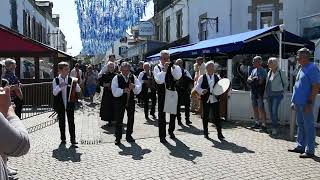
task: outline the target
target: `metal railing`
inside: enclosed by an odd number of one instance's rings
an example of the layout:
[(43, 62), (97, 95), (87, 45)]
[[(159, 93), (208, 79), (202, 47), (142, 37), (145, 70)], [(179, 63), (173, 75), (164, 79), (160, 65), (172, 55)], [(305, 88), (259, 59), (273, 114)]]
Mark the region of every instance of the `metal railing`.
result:
[(48, 112), (53, 110), (53, 102), (52, 87), (52, 83), (50, 82), (46, 82), (42, 83), (22, 84), (22, 91), (24, 99), (22, 113), (21, 118), (24, 119)]

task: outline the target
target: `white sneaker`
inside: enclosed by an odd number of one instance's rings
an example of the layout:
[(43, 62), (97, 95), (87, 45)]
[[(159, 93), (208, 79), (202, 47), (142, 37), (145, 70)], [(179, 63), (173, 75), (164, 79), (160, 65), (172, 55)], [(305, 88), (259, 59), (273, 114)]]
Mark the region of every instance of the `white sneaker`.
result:
[(17, 175), (17, 171), (7, 166), (7, 171), (9, 176), (12, 176)]

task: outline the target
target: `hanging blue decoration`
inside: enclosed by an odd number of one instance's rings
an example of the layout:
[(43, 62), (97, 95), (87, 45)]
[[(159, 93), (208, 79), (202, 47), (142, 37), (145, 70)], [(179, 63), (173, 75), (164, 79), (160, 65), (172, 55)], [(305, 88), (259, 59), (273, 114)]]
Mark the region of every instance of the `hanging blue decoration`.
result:
[(78, 19), (80, 29), (83, 48), (81, 53), (88, 55), (92, 55), (103, 54), (111, 47), (113, 42), (121, 38), (125, 33), (128, 28), (136, 24), (143, 17), (148, 0), (76, 0)]

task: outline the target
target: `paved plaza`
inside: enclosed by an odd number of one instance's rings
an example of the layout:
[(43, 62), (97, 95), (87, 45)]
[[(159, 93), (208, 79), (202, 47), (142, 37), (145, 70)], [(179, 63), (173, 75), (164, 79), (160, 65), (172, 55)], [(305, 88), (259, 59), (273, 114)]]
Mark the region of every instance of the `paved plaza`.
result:
[[(60, 146), (58, 123), (48, 116), (52, 113), (48, 113), (30, 118), (23, 121), (30, 132), (31, 147), (30, 153), (22, 157), (9, 159), (9, 164), (19, 170), (14, 179), (50, 179), (54, 180), (61, 179), (117, 179), (121, 180), (132, 179), (234, 179), (320, 179), (320, 158), (308, 159), (299, 159), (298, 154), (286, 152), (288, 148), (294, 147), (294, 142), (288, 141), (288, 127), (284, 127), (280, 136), (272, 137), (268, 134), (258, 132), (249, 129), (246, 124), (231, 122), (225, 122), (223, 131), (226, 141), (222, 143), (218, 140), (214, 126), (209, 126), (209, 140), (204, 138), (202, 134), (202, 125), (200, 117), (192, 114), (191, 121), (193, 122), (192, 126), (176, 126), (176, 140), (172, 140), (167, 137), (169, 144), (165, 145), (159, 143), (157, 122), (153, 120), (145, 121), (142, 108), (137, 107), (133, 137), (136, 138), (136, 143), (129, 144), (123, 138), (121, 146), (114, 146), (113, 127), (106, 127), (105, 122), (98, 120), (99, 105), (86, 105), (76, 111), (76, 128), (79, 145), (77, 149), (70, 148), (70, 142), (65, 146)], [(320, 151), (317, 147), (315, 155), (320, 156)]]

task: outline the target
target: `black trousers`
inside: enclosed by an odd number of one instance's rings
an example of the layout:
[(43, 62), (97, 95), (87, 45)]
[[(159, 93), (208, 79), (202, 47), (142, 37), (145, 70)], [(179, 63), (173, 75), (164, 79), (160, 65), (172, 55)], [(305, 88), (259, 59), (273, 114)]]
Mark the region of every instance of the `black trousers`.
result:
[(71, 143), (72, 143), (76, 142), (75, 138), (75, 132), (74, 115), (74, 109), (69, 109), (67, 110), (59, 110), (58, 115), (59, 124), (61, 139), (62, 141), (66, 141), (65, 128), (65, 119), (67, 113), (67, 117), (69, 129), (70, 139)]
[(208, 133), (208, 128), (209, 114), (211, 110), (213, 114), (214, 125), (215, 124), (218, 134), (222, 134), (222, 130), (221, 119), (219, 113), (219, 102), (215, 102), (217, 103), (203, 103), (203, 124), (204, 134), (207, 135)]
[(116, 100), (115, 103), (115, 112), (114, 117), (116, 121), (116, 126), (115, 135), (117, 140), (120, 140), (122, 137), (123, 122), (124, 116), (125, 111), (127, 111), (127, 122), (126, 137), (128, 137), (132, 135), (133, 131), (134, 120), (135, 106), (135, 102), (136, 101), (132, 100), (128, 103), (128, 106), (126, 106), (126, 102), (121, 102), (123, 101)]
[[(159, 135), (160, 139), (164, 139), (166, 136), (166, 114), (167, 113), (163, 112), (165, 99), (165, 92), (159, 92), (158, 95), (158, 119)], [(176, 115), (170, 114), (169, 131), (169, 133), (173, 133), (173, 132), (175, 128), (175, 119)]]
[(190, 105), (191, 101), (190, 99), (190, 95), (189, 93), (181, 92), (178, 91), (178, 102), (177, 113), (177, 117), (178, 121), (181, 121), (182, 117), (181, 119), (181, 106), (184, 105), (185, 109), (185, 117), (186, 121), (190, 121)]
[(13, 101), (15, 105), (15, 112), (17, 116), (21, 119), (22, 110), (23, 106), (23, 100), (19, 99), (21, 98), (15, 97)]
[(143, 94), (144, 110), (145, 117), (147, 117), (149, 112), (149, 100), (151, 99), (152, 104), (151, 107), (150, 114), (153, 115), (155, 114), (156, 98), (156, 93), (154, 92), (148, 92), (150, 93), (146, 92), (148, 93)]

